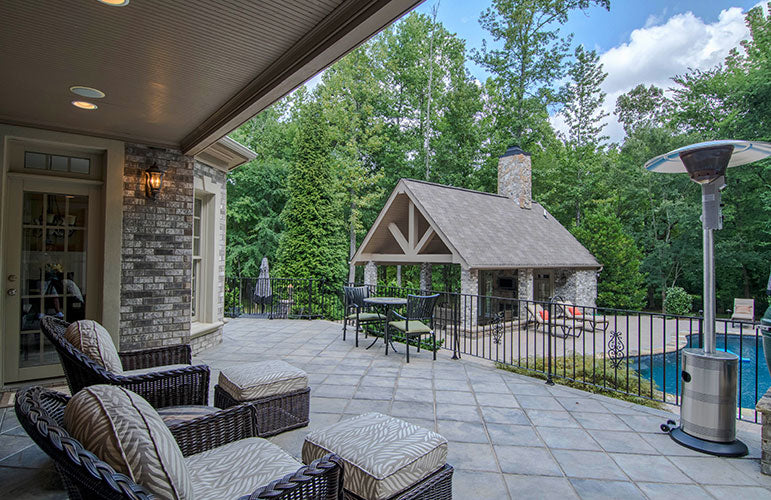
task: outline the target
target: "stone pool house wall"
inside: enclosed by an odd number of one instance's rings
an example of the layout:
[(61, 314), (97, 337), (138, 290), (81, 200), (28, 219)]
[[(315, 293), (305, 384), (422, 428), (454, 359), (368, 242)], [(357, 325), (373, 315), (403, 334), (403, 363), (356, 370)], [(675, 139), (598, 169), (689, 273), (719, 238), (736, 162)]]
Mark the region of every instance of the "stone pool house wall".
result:
[[(594, 257), (557, 221), (539, 204), (532, 200), (532, 169), (530, 155), (517, 147), (510, 147), (498, 160), (498, 193), (494, 194), (408, 179), (400, 180), (352, 259), (354, 265), (365, 265), (364, 279), (366, 284), (377, 285), (377, 265), (421, 265), (420, 286), (422, 290), (431, 290), (431, 266), (435, 264), (456, 264), (461, 266), (461, 294), (532, 300), (546, 300), (556, 295), (582, 306), (595, 307), (597, 291), (597, 276), (601, 266)], [(474, 324), (499, 311), (479, 311), (480, 300), (468, 301), (468, 315)]]

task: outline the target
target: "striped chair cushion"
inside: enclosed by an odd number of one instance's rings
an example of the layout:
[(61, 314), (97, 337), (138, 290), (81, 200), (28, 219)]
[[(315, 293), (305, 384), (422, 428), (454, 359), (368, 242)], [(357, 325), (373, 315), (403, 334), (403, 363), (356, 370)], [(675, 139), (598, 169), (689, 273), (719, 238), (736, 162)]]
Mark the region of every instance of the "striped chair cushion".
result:
[(110, 372), (119, 374), (123, 371), (121, 362), (116, 348), (108, 331), (101, 325), (95, 321), (91, 320), (80, 320), (70, 324), (65, 332), (65, 339), (95, 362)]
[(219, 386), (226, 391), (237, 401), (247, 401), (295, 391), (307, 388), (308, 384), (308, 378), (305, 372), (281, 360), (274, 360), (265, 362), (261, 362), (226, 368), (219, 373)]
[(248, 438), (184, 458), (192, 479), (193, 490), (197, 499), (234, 499), (247, 494), (287, 474), (295, 472), (303, 465), (272, 442), (259, 438)]
[(216, 413), (220, 409), (212, 406), (194, 405), (184, 405), (180, 406), (171, 406), (158, 409), (156, 410), (166, 425), (170, 426), (189, 421), (199, 417)]
[(374, 500), (389, 498), (410, 487), (445, 465), (447, 453), (447, 440), (438, 434), (402, 420), (378, 413), (369, 413), (339, 422), (329, 427), (312, 432), (306, 436), (302, 451), (303, 462), (307, 464), (331, 452), (340, 456), (344, 462), (344, 488), (361, 497)]
[(94, 385), (79, 391), (66, 406), (64, 413), (64, 425), (68, 432), (98, 457), (160, 498), (179, 500), (192, 500), (194, 491), (184, 458), (173, 436), (156, 411), (140, 396), (122, 387), (103, 385)]

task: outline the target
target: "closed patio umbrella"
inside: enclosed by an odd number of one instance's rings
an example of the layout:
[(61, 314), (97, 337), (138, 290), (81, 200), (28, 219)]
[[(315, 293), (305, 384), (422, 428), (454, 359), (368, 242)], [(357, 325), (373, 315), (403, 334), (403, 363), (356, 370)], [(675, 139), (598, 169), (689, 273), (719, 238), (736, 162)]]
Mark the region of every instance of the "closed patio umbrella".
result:
[(254, 290), (253, 299), (255, 304), (261, 304), (264, 312), (264, 305), (272, 303), (272, 291), (269, 274), (269, 266), (267, 257), (263, 257), (260, 268), (260, 273)]

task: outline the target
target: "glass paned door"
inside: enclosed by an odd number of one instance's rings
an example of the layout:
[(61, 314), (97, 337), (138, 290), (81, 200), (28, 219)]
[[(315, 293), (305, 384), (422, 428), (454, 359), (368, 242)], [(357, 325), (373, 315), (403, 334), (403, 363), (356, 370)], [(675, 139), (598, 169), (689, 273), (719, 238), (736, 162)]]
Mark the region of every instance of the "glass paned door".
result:
[(551, 299), (553, 287), (552, 283), (552, 272), (536, 272), (534, 278), (534, 301), (547, 301)]
[(93, 274), (91, 263), (93, 247), (93, 206), (95, 199), (93, 188), (78, 186), (67, 189), (46, 190), (47, 184), (13, 179), (18, 188), (9, 196), (6, 241), (6, 329), (6, 380), (22, 380), (60, 375), (59, 357), (40, 329), (40, 320), (45, 316), (53, 316), (71, 322), (92, 316), (89, 297)]

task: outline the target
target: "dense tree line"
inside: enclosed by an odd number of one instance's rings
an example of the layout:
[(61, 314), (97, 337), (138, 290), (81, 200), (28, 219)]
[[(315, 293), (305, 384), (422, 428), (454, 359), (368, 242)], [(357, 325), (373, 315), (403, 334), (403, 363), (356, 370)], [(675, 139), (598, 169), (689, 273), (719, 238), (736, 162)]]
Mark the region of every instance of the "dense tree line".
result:
[[(533, 154), (533, 195), (605, 265), (599, 284), (599, 304), (613, 307), (661, 309), (667, 288), (680, 285), (693, 295), (698, 309), (701, 291), (700, 192), (686, 177), (647, 173), (641, 166), (651, 157), (693, 142), (723, 138), (771, 140), (771, 20), (761, 7), (746, 14), (751, 37), (718, 67), (674, 76), (671, 89), (640, 85), (616, 100), (615, 114), (627, 134), (621, 143), (609, 143), (603, 133), (607, 114), (602, 112), (605, 96), (600, 87), (606, 76), (595, 52), (572, 44), (572, 37), (560, 31), (569, 16), (595, 5), (610, 9), (608, 0), (495, 0), (480, 16), (480, 24), (489, 34), (489, 43), (470, 54), (463, 41), (429, 16), (412, 13), (331, 66), (313, 89), (302, 87), (237, 130), (232, 136), (258, 152), (258, 158), (229, 175), (227, 274), (256, 276), (263, 255), (276, 262), (276, 272), (289, 276), (322, 275), (337, 282), (354, 278), (345, 261), (371, 224), (399, 178), (407, 177), (486, 191), (496, 191), (498, 156), (513, 143)], [(728, 188), (723, 192), (725, 229), (716, 234), (719, 307), (729, 308), (734, 297), (761, 297), (771, 260), (771, 162), (765, 161), (747, 168), (728, 170)], [(457, 270), (435, 265), (434, 283), (438, 287), (457, 288)], [(465, 67), (472, 58), (493, 75), (484, 82), (475, 81)], [(556, 133), (548, 117), (559, 112), (567, 125), (565, 133)], [(418, 270), (406, 265), (402, 272), (403, 284), (417, 284)], [(396, 269), (385, 269), (383, 279), (393, 281)]]

